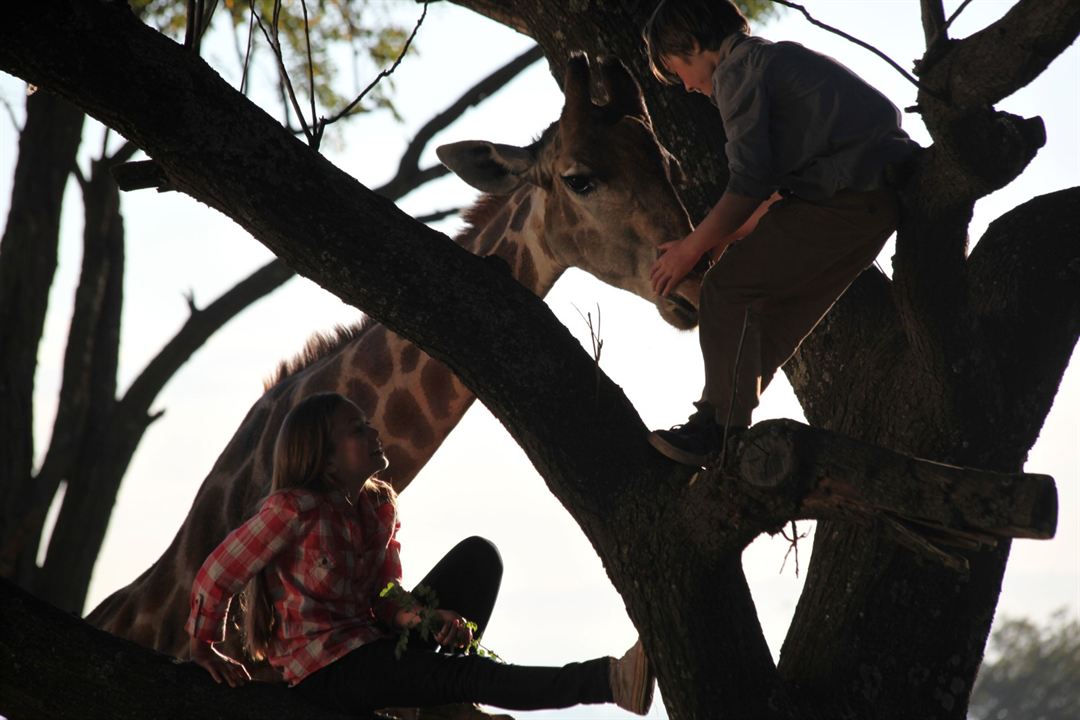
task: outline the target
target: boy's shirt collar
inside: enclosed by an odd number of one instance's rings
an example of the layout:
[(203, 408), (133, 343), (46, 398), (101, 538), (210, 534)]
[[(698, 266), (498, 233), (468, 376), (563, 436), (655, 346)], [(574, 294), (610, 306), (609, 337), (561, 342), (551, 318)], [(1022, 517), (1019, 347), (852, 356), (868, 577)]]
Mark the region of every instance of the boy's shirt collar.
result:
[(717, 61), (718, 66), (724, 62), (738, 44), (739, 44), (749, 36), (741, 32), (735, 32), (728, 35), (721, 43), (717, 50), (718, 54)]

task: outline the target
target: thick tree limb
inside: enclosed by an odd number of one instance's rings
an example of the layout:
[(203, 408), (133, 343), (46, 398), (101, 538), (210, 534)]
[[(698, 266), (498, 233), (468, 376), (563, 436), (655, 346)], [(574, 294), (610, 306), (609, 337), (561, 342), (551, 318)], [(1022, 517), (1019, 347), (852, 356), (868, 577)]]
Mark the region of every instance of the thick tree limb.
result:
[[(74, 462), (92, 401), (112, 404), (115, 391), (121, 286), (114, 276), (123, 277), (123, 229), (117, 190), (107, 173), (102, 172), (102, 162), (96, 161), (88, 179), (80, 179), (84, 200), (84, 227), (83, 260), (65, 352), (61, 390), (49, 448), (35, 483), (49, 499), (53, 496), (61, 479), (67, 475)], [(104, 382), (104, 392), (96, 392), (91, 389)]]
[(987, 340), (995, 350), (1003, 382), (1000, 389), (1010, 410), (997, 435), (1001, 446), (1031, 447), (1055, 396), (1062, 375), (1080, 335), (1080, 188), (1070, 188), (1034, 198), (993, 221), (971, 254), (969, 265), (971, 302)]
[[(33, 573), (35, 555), (46, 511), (62, 479), (76, 485), (88, 448), (97, 449), (115, 398), (124, 271), (124, 236), (118, 192), (102, 161), (95, 161), (89, 178), (80, 180), (84, 197), (84, 235), (82, 264), (65, 351), (62, 381), (54, 430), (41, 471), (26, 487), (34, 499), (24, 506), (35, 523), (23, 549), (24, 559), (22, 565)], [(36, 579), (23, 571), (18, 579), (26, 588), (36, 588)]]
[(936, 40), (943, 35), (946, 21), (942, 0), (921, 0), (921, 14), (923, 29), (927, 47), (931, 47)]
[[(1080, 33), (1080, 6), (1063, 0), (1040, 2), (1021, 1), (996, 23), (966, 39), (935, 48), (920, 71), (924, 83), (935, 90), (934, 96), (920, 92), (920, 108), (935, 144), (912, 163), (903, 186), (904, 213), (894, 259), (894, 295), (911, 354), (908, 360), (939, 384), (934, 401), (952, 433), (935, 433), (948, 447), (978, 448), (980, 436), (995, 433), (983, 420), (1000, 416), (1002, 379), (992, 350), (987, 346), (970, 300), (966, 255), (968, 226), (975, 201), (1008, 183), (1023, 171), (1046, 140), (1041, 119), (1026, 119), (993, 110), (993, 103), (1031, 81)], [(938, 449), (928, 445), (926, 453), (937, 456)]]
[[(56, 268), (60, 212), (63, 195), (80, 141), (84, 116), (82, 111), (51, 93), (38, 91), (27, 99), (27, 117), (20, 139), (9, 213), (0, 248), (0, 408), (0, 535), (6, 538), (20, 521), (21, 489), (33, 470), (33, 421), (32, 400), (38, 347), (44, 323), (49, 291)], [(6, 576), (15, 570), (14, 547), (0, 543), (0, 576)]]
[(956, 108), (982, 108), (991, 106), (1034, 80), (1063, 51), (1074, 42), (1080, 32), (1080, 6), (1070, 0), (1020, 0), (999, 20), (980, 31), (954, 44), (947, 57), (931, 68), (920, 73), (926, 83), (943, 91), (949, 99), (948, 104)]
[(36, 718), (55, 720), (188, 720), (195, 718), (230, 720), (262, 720), (275, 717), (303, 718), (313, 720), (343, 720), (343, 716), (313, 707), (283, 685), (255, 683), (236, 689), (214, 683), (208, 673), (192, 663), (182, 663), (99, 630), (31, 596), (4, 579), (0, 584), (0, 714), (13, 720)]

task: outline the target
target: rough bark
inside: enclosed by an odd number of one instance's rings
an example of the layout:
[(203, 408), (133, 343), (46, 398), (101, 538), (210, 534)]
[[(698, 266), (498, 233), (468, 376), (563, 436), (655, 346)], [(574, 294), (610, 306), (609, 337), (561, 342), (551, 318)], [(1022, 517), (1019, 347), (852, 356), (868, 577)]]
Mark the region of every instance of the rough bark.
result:
[[(115, 4), (46, 2), (33, 9), (10, 9), (11, 26), (0, 29), (0, 66), (65, 94), (140, 145), (158, 162), (172, 186), (230, 215), (297, 270), (321, 283), (448, 364), (505, 424), (592, 542), (644, 639), (673, 717), (962, 717), (995, 603), (1009, 544), (956, 551), (971, 570), (961, 574), (899, 543), (896, 531), (835, 521), (820, 524), (811, 571), (778, 668), (772, 664), (739, 564), (740, 551), (761, 532), (774, 532), (798, 512), (790, 497), (705, 474), (695, 481), (651, 452), (640, 420), (628, 402), (539, 301), (494, 268), (415, 223), (296, 141), (174, 44), (140, 26)], [(914, 356), (912, 336), (888, 282), (873, 274), (859, 284), (870, 306), (841, 308), (793, 367), (797, 389), (823, 425), (879, 445), (940, 460), (1022, 457), (1027, 447), (993, 448), (989, 436), (976, 446), (949, 445), (958, 435), (952, 414), (965, 409), (963, 392), (937, 399), (933, 390), (957, 384), (924, 361), (898, 373)], [(634, 13), (614, 4), (546, 11), (538, 1), (494, 5), (494, 12), (516, 16), (552, 58), (565, 57), (565, 42), (608, 51), (638, 58)], [(829, 377), (866, 341), (883, 363), (861, 370), (873, 384), (838, 390)], [(1028, 247), (1033, 277), (1047, 268), (1040, 247)], [(836, 333), (875, 322), (886, 324), (863, 338)], [(1010, 472), (1019, 465), (988, 461), (974, 466)], [(826, 340), (840, 347), (835, 356), (814, 354)], [(891, 379), (893, 372), (908, 381), (927, 377), (926, 388)], [(1042, 383), (1057, 383), (1052, 366), (1044, 365)], [(684, 117), (677, 118), (688, 140), (696, 137)], [(914, 189), (934, 179), (924, 167)], [(706, 185), (723, 173), (715, 168), (705, 173)], [(366, 227), (368, 236), (356, 242), (355, 227)], [(912, 319), (935, 331), (918, 310)], [(991, 356), (993, 350), (982, 341), (975, 350)], [(930, 345), (921, 357), (937, 357)]]

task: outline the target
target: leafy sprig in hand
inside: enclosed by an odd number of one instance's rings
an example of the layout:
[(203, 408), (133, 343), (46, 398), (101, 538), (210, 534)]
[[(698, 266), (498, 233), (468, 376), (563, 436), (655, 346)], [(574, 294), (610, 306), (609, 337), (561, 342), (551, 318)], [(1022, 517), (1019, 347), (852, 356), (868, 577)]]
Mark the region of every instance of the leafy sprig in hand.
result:
[(395, 647), (395, 657), (399, 658), (407, 647), (411, 630), (416, 630), (424, 641), (433, 638), (443, 647), (459, 647), (466, 654), (474, 653), (502, 662), (502, 658), (478, 642), (478, 626), (455, 613), (438, 607), (438, 599), (434, 591), (420, 584), (410, 593), (391, 581), (379, 593), (380, 598), (388, 599), (399, 607), (398, 615), (401, 631)]

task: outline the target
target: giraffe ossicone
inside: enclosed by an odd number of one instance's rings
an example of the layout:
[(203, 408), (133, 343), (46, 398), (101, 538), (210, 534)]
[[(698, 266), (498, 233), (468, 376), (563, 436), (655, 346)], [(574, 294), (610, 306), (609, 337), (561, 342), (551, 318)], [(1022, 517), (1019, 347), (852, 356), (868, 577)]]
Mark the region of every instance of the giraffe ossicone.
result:
[[(672, 183), (678, 164), (656, 139), (638, 85), (620, 62), (600, 62), (598, 71), (609, 101), (601, 106), (591, 100), (589, 63), (582, 55), (570, 59), (564, 82), (565, 103), (561, 116), (531, 146), (522, 148), (481, 141), (456, 142), (439, 148), (439, 157), (460, 176), (487, 193), (466, 214), (467, 228), (456, 240), (477, 255), (495, 255), (507, 261), (516, 280), (543, 297), (566, 268), (576, 267), (651, 301), (668, 323), (683, 329), (696, 325), (698, 279), (685, 280), (669, 298), (656, 297), (648, 276), (659, 244), (686, 236), (693, 228)], [(316, 392), (337, 391), (355, 401), (381, 433), (390, 466), (384, 477), (402, 492), (463, 416), (474, 397), (444, 365), (380, 325), (369, 322), (326, 336), (316, 335), (300, 358), (282, 366), (242, 422), (200, 487), (189, 513), (169, 547), (143, 575), (102, 602), (86, 619), (100, 628), (176, 657), (187, 657), (188, 640), (184, 631), (192, 582), (201, 563), (225, 535), (253, 513), (269, 490), (273, 444), (284, 415), (301, 399)]]

